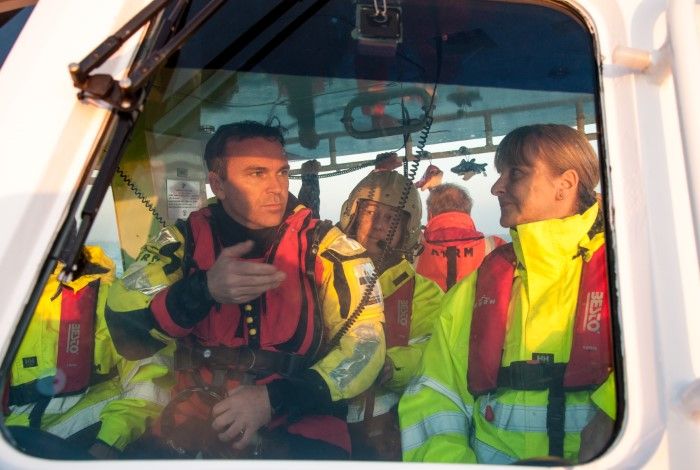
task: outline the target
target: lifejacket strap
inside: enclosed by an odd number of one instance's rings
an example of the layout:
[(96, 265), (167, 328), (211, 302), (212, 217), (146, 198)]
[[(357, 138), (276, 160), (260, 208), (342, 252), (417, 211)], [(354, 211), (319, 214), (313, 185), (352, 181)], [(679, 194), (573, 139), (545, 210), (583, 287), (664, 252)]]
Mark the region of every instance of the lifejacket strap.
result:
[(528, 361), (514, 361), (508, 366), (500, 368), (498, 372), (498, 387), (516, 390), (529, 391), (545, 390), (554, 387), (562, 388), (564, 374), (567, 364), (565, 363), (548, 363)]
[[(547, 431), (549, 442), (549, 456), (563, 457), (563, 446), (565, 434), (565, 414), (566, 410), (565, 399), (565, 389), (560, 385), (553, 384), (549, 389), (546, 420), (547, 424)], [(563, 370), (561, 380), (563, 381)]]
[(218, 370), (225, 370), (262, 375), (278, 374), (284, 377), (291, 376), (305, 368), (305, 356), (281, 352), (254, 349), (246, 347), (234, 348), (218, 346), (213, 348), (198, 344), (188, 344), (183, 341), (179, 341), (175, 353), (175, 369), (179, 371), (191, 371), (206, 367), (213, 371)]

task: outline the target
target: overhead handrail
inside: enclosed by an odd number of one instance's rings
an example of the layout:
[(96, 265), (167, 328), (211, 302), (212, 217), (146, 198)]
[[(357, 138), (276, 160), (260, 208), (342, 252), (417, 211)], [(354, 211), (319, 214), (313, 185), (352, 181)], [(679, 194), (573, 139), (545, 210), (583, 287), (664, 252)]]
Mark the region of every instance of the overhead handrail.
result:
[(669, 5), (667, 13), (667, 23), (671, 47), (673, 55), (672, 65), (676, 96), (689, 189), (695, 229), (696, 252), (700, 254), (700, 222), (700, 89), (697, 82), (700, 75), (700, 37), (696, 17), (696, 10), (697, 6), (695, 0), (669, 0)]

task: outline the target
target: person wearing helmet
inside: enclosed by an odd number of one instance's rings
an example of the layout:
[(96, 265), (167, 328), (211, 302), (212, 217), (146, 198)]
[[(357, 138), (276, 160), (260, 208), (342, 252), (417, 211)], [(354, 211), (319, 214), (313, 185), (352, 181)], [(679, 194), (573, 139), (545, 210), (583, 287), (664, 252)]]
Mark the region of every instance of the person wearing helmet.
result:
[(363, 245), (376, 267), (379, 276), (378, 280), (384, 296), (385, 330), (387, 353), (383, 369), (372, 388), (348, 404), (348, 418), (354, 459), (401, 460), (400, 432), (398, 427), (397, 404), (401, 394), (419, 365), (424, 345), (430, 337), (438, 314), (442, 291), (436, 283), (416, 273), (412, 265), (413, 256), (419, 245), (421, 213), (421, 200), (411, 181), (397, 172), (388, 170), (375, 170), (362, 180), (352, 191), (342, 207), (339, 228)]

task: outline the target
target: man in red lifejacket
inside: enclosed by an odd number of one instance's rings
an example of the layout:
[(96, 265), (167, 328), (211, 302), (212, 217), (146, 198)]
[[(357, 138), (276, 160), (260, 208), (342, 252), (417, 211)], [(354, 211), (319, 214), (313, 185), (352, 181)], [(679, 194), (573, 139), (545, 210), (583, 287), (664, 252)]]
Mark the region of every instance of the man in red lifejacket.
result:
[(221, 126), (208, 142), (204, 156), (216, 201), (162, 231), (143, 248), (137, 260), (111, 288), (106, 317), (119, 351), (127, 358), (145, 357), (176, 338), (175, 367), (178, 377), (172, 398), (152, 432), (157, 440), (142, 446), (142, 457), (153, 456), (152, 445), (161, 444), (175, 456), (330, 459), (348, 457), (350, 449), (343, 401), (358, 395), (371, 385), (384, 363), (383, 306), (378, 287), (367, 292), (364, 286), (375, 270), (363, 247), (343, 235), (341, 231), (312, 217), (311, 212), (288, 193), (288, 162), (280, 129), (248, 121)]
[(454, 184), (447, 183), (432, 188), (427, 200), (428, 223), (424, 231), (423, 238), (424, 249), (417, 261), (416, 272), (436, 282), (445, 291), (479, 267), (484, 257), (495, 248), (506, 242), (498, 236), (487, 236), (476, 230), (474, 222), (470, 215), (473, 202), (466, 190)]

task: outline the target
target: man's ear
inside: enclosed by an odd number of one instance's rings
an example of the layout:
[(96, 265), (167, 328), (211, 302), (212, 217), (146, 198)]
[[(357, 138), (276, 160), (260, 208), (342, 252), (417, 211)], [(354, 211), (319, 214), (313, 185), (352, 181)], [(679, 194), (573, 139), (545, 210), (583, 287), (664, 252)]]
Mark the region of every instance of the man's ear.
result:
[(221, 177), (217, 173), (213, 171), (208, 171), (208, 177), (211, 189), (217, 199), (222, 200), (225, 198), (225, 193), (223, 189), (223, 181)]

